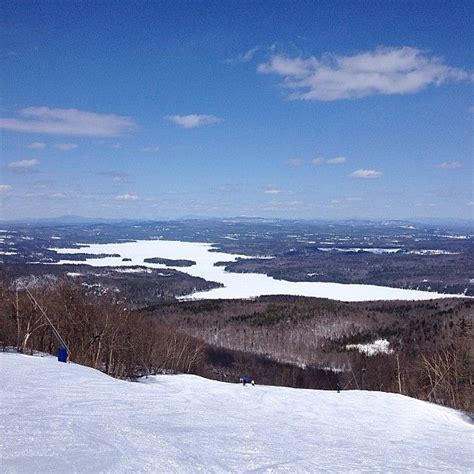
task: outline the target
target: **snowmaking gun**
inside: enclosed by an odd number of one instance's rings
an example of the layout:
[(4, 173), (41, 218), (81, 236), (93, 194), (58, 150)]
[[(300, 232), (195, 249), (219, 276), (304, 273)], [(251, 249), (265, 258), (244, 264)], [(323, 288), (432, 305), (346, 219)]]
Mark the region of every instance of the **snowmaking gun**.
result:
[[(42, 307), (26, 286), (21, 289), (23, 289), (34, 305), (36, 306), (51, 328), (54, 335), (60, 346), (57, 353), (58, 361), (63, 363), (69, 362), (69, 358), (71, 353), (69, 348), (67, 344), (55, 326)], [(19, 289), (17, 286), (16, 290), (18, 293)]]

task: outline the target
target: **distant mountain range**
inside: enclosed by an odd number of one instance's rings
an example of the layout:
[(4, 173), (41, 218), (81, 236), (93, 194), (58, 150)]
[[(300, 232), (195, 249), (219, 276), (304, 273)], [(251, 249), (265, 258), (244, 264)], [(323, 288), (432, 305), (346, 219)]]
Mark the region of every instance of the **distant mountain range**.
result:
[(220, 221), (236, 223), (252, 223), (305, 222), (328, 224), (363, 226), (371, 226), (375, 225), (390, 226), (407, 226), (419, 224), (428, 225), (442, 225), (470, 227), (474, 229), (474, 218), (467, 218), (463, 219), (455, 218), (426, 218), (422, 217), (408, 220), (398, 219), (392, 219), (388, 220), (380, 219), (341, 219), (337, 220), (331, 219), (307, 219), (269, 218), (253, 216), (219, 217), (212, 217), (194, 216), (190, 215), (173, 218), (142, 219), (120, 218), (109, 218), (91, 217), (72, 215), (63, 215), (65, 216), (36, 218), (8, 219), (0, 219), (0, 222), (8, 223), (56, 225), (67, 224), (109, 224), (129, 223), (146, 222), (185, 221), (189, 220), (202, 221)]

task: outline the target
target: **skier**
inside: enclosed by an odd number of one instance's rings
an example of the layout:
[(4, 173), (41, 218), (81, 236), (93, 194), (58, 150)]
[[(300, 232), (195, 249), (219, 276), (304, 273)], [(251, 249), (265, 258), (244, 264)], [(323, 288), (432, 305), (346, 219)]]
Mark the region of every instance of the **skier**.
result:
[(339, 383), (338, 382), (336, 386), (337, 392), (338, 393), (340, 393), (341, 387)]
[(244, 375), (240, 377), (240, 381), (243, 385), (244, 387), (247, 383), (251, 383), (252, 381), (248, 375)]

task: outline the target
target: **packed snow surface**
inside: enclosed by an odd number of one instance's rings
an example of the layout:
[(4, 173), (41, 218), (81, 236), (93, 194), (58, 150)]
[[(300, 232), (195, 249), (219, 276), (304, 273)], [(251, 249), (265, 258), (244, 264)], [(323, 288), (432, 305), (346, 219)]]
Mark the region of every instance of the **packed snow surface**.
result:
[[(394, 288), (371, 285), (329, 283), (325, 282), (293, 282), (275, 279), (264, 274), (227, 272), (223, 266), (214, 266), (218, 262), (232, 262), (239, 258), (252, 258), (247, 256), (212, 251), (213, 245), (204, 243), (158, 240), (140, 240), (142, 241), (105, 244), (93, 244), (71, 249), (58, 248), (52, 249), (62, 254), (86, 253), (91, 254), (118, 254), (120, 257), (90, 258), (83, 262), (71, 260), (60, 260), (61, 264), (86, 264), (99, 267), (116, 266), (126, 267), (139, 265), (151, 268), (174, 269), (206, 280), (222, 283), (224, 287), (193, 293), (191, 299), (250, 298), (266, 295), (293, 295), (326, 298), (343, 301), (396, 300), (422, 300), (464, 295), (449, 295), (432, 292)], [(143, 259), (157, 257), (175, 260), (184, 259), (197, 262), (191, 267), (175, 267), (145, 262)]]
[(151, 377), (144, 383), (120, 381), (83, 366), (59, 363), (52, 357), (34, 357), (10, 353), (0, 353), (2, 380), (0, 387), (1, 469), (5, 473), (128, 472), (207, 472), (211, 473), (232, 472), (473, 472), (473, 426), (459, 412), (399, 395), (364, 391), (318, 391), (265, 386), (246, 386), (212, 381), (189, 375)]

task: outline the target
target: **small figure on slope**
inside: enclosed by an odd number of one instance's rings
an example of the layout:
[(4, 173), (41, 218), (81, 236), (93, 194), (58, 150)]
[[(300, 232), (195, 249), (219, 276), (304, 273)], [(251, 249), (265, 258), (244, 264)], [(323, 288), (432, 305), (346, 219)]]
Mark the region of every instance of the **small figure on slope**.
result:
[(255, 385), (255, 383), (253, 379), (249, 379), (251, 378), (247, 375), (242, 375), (239, 380), (243, 385), (244, 386), (248, 383), (252, 383), (250, 384)]

